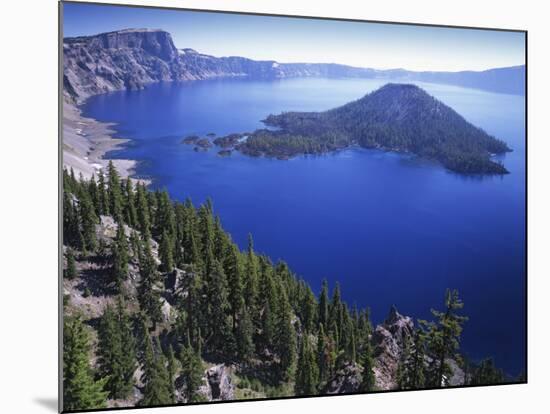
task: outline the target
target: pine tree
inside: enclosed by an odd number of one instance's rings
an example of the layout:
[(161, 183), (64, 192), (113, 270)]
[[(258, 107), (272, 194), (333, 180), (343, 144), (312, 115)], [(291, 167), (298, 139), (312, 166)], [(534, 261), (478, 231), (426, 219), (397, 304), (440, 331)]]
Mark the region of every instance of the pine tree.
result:
[(136, 355), (136, 340), (133, 331), (132, 322), (126, 310), (126, 305), (122, 297), (119, 297), (117, 301), (117, 306), (116, 310), (118, 319), (118, 327), (122, 352), (119, 362), (121, 368), (123, 381), (122, 380), (123, 386), (121, 389), (123, 395), (128, 395), (134, 383), (133, 375), (134, 375), (137, 360)]
[(396, 377), (396, 381), (399, 389), (403, 390), (408, 388), (408, 384), (410, 383), (410, 372), (409, 368), (411, 357), (411, 353), (410, 336), (404, 336), (403, 341), (403, 346), (400, 357)]
[(321, 292), (319, 298), (319, 307), (318, 311), (319, 319), (319, 324), (325, 327), (329, 325), (329, 310), (328, 287), (328, 283), (326, 279), (323, 279)]
[(251, 233), (248, 236), (248, 246), (246, 263), (245, 276), (245, 290), (244, 295), (245, 303), (249, 311), (255, 312), (256, 308), (256, 300), (258, 293), (258, 271), (257, 258), (254, 252), (254, 245)]
[(228, 298), (230, 305), (233, 331), (236, 329), (237, 316), (241, 311), (244, 305), (243, 288), (243, 272), (240, 257), (240, 253), (236, 245), (232, 244), (226, 263), (226, 267), (225, 271), (227, 275), (229, 292), (228, 293)]
[(267, 348), (272, 348), (276, 330), (276, 315), (278, 314), (277, 303), (277, 297), (272, 274), (273, 270), (272, 267), (268, 267), (262, 271), (260, 289), (261, 306), (262, 310), (260, 322), (260, 327), (261, 335), (257, 343), (258, 352), (261, 352)]
[(106, 407), (107, 392), (103, 391), (106, 380), (106, 378), (96, 381), (94, 379), (94, 373), (91, 368), (89, 363), (90, 359), (90, 353), (89, 336), (83, 324), (78, 317), (70, 320), (65, 320), (64, 324), (63, 339), (63, 406), (64, 410), (100, 409)]
[(73, 250), (69, 247), (66, 251), (66, 255), (67, 265), (66, 269), (64, 273), (64, 277), (70, 280), (74, 279), (77, 275), (77, 272), (75, 259)]
[(343, 320), (343, 307), (341, 299), (340, 286), (338, 282), (336, 282), (331, 302), (329, 308), (329, 313), (330, 325), (333, 331), (332, 333), (336, 339), (336, 343), (339, 350), (343, 343), (341, 340), (342, 336)]
[(330, 372), (329, 359), (329, 352), (327, 348), (327, 339), (325, 335), (323, 324), (320, 324), (319, 327), (317, 345), (317, 361), (319, 376), (319, 382), (324, 383), (328, 378)]
[(236, 337), (237, 347), (237, 351), (239, 358), (243, 361), (247, 361), (252, 355), (254, 351), (253, 333), (254, 329), (252, 321), (248, 312), (243, 308), (239, 314), (239, 323), (237, 329)]
[(76, 249), (82, 250), (84, 246), (82, 235), (80, 228), (78, 209), (75, 206), (74, 198), (72, 194), (64, 191), (63, 200), (63, 243)]
[(211, 206), (208, 202), (199, 208), (198, 215), (199, 224), (198, 229), (199, 233), (195, 236), (197, 240), (200, 240), (201, 248), (201, 254), (203, 266), (203, 274), (207, 275), (211, 273), (213, 269), (214, 261), (214, 228), (212, 215), (210, 210)]
[(124, 192), (125, 199), (124, 206), (124, 219), (128, 226), (132, 227), (136, 227), (138, 224), (137, 214), (135, 202), (135, 198), (133, 185), (129, 176), (125, 181)]
[(97, 175), (99, 176), (98, 181), (98, 197), (99, 211), (101, 215), (109, 215), (110, 213), (109, 205), (110, 205), (108, 193), (106, 188), (105, 179), (105, 175), (102, 171)]
[(93, 174), (86, 187), (86, 189), (90, 197), (96, 216), (98, 216), (98, 218), (101, 213), (100, 207), (100, 201), (99, 197), (97, 184), (95, 180), (95, 176)]
[(160, 292), (154, 287), (158, 281), (158, 274), (156, 270), (156, 264), (151, 251), (151, 247), (148, 239), (142, 242), (142, 247), (139, 258), (139, 264), (141, 280), (138, 290), (138, 297), (141, 309), (145, 312), (152, 321), (154, 325), (162, 319), (162, 314), (160, 300)]
[(436, 318), (436, 322), (419, 321), (426, 331), (428, 348), (433, 357), (433, 361), (430, 367), (429, 374), (429, 386), (440, 387), (444, 386), (444, 379), (449, 370), (445, 360), (450, 357), (460, 358), (457, 354), (459, 347), (459, 341), (462, 330), (462, 325), (466, 322), (468, 318), (464, 316), (460, 316), (457, 312), (461, 310), (464, 305), (458, 295), (458, 291), (447, 289), (445, 297), (445, 311), (439, 311), (432, 309), (432, 314)]
[(308, 336), (304, 335), (302, 338), (296, 373), (295, 391), (296, 395), (312, 395), (317, 394), (317, 387), (319, 379), (319, 374), (315, 356), (310, 344)]
[(155, 342), (156, 344), (156, 350), (153, 346), (152, 341), (147, 331), (145, 344), (144, 361), (144, 372), (142, 380), (145, 385), (143, 394), (143, 398), (140, 402), (140, 406), (153, 406), (169, 404), (173, 402), (173, 396), (170, 395), (169, 391), (168, 374), (166, 368), (166, 363), (158, 342), (158, 336)]
[(368, 340), (363, 344), (362, 359), (362, 365), (363, 369), (362, 376), (362, 381), (360, 387), (361, 392), (370, 392), (374, 390), (375, 380), (373, 369), (374, 365), (374, 360), (373, 356), (372, 347)]
[(202, 361), (200, 357), (200, 353), (192, 348), (190, 344), (182, 348), (180, 359), (182, 367), (182, 375), (185, 381), (186, 387), (186, 396), (187, 402), (198, 402), (202, 401), (201, 395), (198, 392), (199, 387), (202, 385), (203, 367)]
[(161, 272), (171, 272), (174, 268), (174, 261), (172, 247), (172, 241), (166, 229), (162, 234), (161, 245), (160, 243), (159, 252), (161, 263)]
[(109, 161), (108, 168), (108, 189), (109, 211), (118, 224), (123, 222), (123, 207), (122, 194), (119, 175), (112, 161)]
[(494, 364), (493, 360), (489, 358), (481, 361), (479, 365), (474, 368), (469, 385), (487, 385), (500, 384), (505, 382), (505, 376), (502, 370), (498, 369)]
[(211, 336), (209, 343), (209, 349), (213, 351), (231, 352), (230, 345), (232, 335), (228, 319), (229, 309), (227, 282), (222, 266), (216, 259), (213, 264), (211, 273), (204, 284), (206, 305), (206, 315)]
[(406, 365), (406, 371), (405, 375), (406, 381), (404, 385), (406, 389), (419, 389), (424, 387), (425, 383), (424, 371), (425, 367), (425, 336), (421, 329), (417, 329), (414, 334), (412, 346), (409, 351), (410, 354), (409, 361)]
[(279, 308), (279, 312), (277, 316), (277, 323), (275, 341), (276, 349), (280, 359), (280, 376), (283, 381), (287, 381), (293, 377), (295, 368), (296, 354), (296, 333), (291, 320), (291, 307), (286, 294), (283, 289), (281, 290), (279, 300), (280, 304)]
[(149, 212), (149, 207), (146, 190), (143, 184), (138, 184), (136, 187), (137, 219), (142, 237), (145, 241), (151, 237), (151, 224)]
[(98, 331), (99, 337), (99, 343), (98, 350), (100, 370), (101, 374), (108, 379), (106, 384), (106, 388), (109, 392), (110, 397), (115, 399), (126, 398), (131, 392), (133, 385), (133, 376), (136, 364), (135, 353), (135, 343), (130, 322), (125, 312), (125, 306), (120, 296), (117, 305), (116, 312), (108, 305), (101, 319)]
[(313, 332), (314, 327), (316, 327), (317, 311), (318, 306), (314, 294), (304, 281), (300, 281), (299, 284), (300, 289), (299, 312), (303, 328), (307, 332)]
[(202, 281), (199, 275), (195, 275), (192, 279), (189, 286), (186, 300), (187, 322), (187, 333), (191, 343), (198, 348), (200, 339), (200, 329), (201, 321), (200, 317), (201, 313), (201, 301)]
[(128, 259), (129, 261), (128, 245), (123, 223), (119, 222), (117, 229), (116, 238), (113, 247), (113, 255), (112, 276), (117, 292), (121, 292), (123, 282), (128, 278)]
[(167, 358), (168, 364), (167, 368), (168, 372), (169, 388), (169, 392), (173, 399), (175, 392), (175, 379), (177, 372), (177, 360), (174, 353), (172, 345), (169, 345), (168, 350), (168, 354)]
[(84, 245), (84, 251), (90, 252), (94, 252), (97, 247), (96, 230), (95, 226), (98, 222), (98, 219), (95, 213), (95, 209), (87, 192), (82, 191), (79, 200), (79, 211), (80, 223)]

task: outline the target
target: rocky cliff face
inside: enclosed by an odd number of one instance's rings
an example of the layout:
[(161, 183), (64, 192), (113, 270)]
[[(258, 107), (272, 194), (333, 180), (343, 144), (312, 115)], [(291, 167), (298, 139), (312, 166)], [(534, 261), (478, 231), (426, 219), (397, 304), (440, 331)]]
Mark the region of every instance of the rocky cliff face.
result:
[(374, 370), (376, 387), (380, 389), (395, 389), (397, 386), (396, 379), (398, 366), (404, 346), (406, 338), (412, 335), (414, 331), (414, 321), (409, 317), (400, 314), (393, 305), (386, 320), (381, 324), (377, 326), (373, 333), (372, 338), (375, 360), (375, 365)]
[(178, 52), (169, 33), (158, 30), (136, 30), (132, 29), (90, 36), (64, 39), (63, 51), (64, 57), (64, 92), (66, 97), (78, 100), (82, 100), (92, 95), (122, 89), (138, 89), (151, 82), (185, 79), (185, 71), (183, 71)]
[(490, 79), (489, 89), (497, 91), (502, 87), (507, 91), (522, 91), (524, 67), (508, 68), (500, 70), (498, 80), (494, 75), (483, 72), (454, 73), (442, 72), (413, 72), (402, 70), (379, 70), (336, 64), (314, 63), (279, 63), (275, 61), (257, 61), (237, 56), (227, 57), (215, 57), (199, 53), (192, 49), (177, 49), (169, 33), (161, 30), (139, 29), (127, 29), (118, 31), (89, 36), (65, 38), (63, 42), (64, 68), (64, 95), (67, 99), (78, 102), (92, 95), (117, 90), (142, 88), (148, 83), (162, 81), (189, 80), (197, 80), (221, 77), (250, 77), (264, 79), (299, 77), (336, 77), (389, 78), (402, 77), (410, 80), (439, 81), (446, 83), (463, 84), (465, 75), (469, 78), (465, 85), (483, 88), (486, 79)]

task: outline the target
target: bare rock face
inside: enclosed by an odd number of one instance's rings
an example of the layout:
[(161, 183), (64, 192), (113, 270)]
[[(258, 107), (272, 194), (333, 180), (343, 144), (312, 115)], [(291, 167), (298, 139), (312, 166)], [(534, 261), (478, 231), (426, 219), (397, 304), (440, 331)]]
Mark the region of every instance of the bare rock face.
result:
[(158, 81), (181, 80), (183, 73), (178, 57), (178, 52), (169, 33), (159, 30), (131, 29), (99, 34), (94, 36), (87, 36), (64, 39), (63, 49), (64, 65), (64, 92), (66, 97), (81, 100), (95, 94), (124, 89), (138, 89), (143, 88), (145, 84)]
[[(235, 399), (235, 386), (232, 380), (232, 368), (224, 364), (220, 364), (212, 367), (206, 370), (202, 379), (203, 383), (199, 388), (198, 393), (202, 395), (207, 401), (222, 401)], [(176, 398), (177, 402), (186, 402), (184, 395), (185, 395), (185, 381), (183, 377), (176, 378)]]
[(413, 320), (409, 317), (399, 314), (396, 308), (393, 305), (389, 314), (383, 324), (377, 326), (372, 336), (372, 340), (374, 349), (375, 364), (374, 368), (375, 380), (375, 386), (379, 389), (387, 390), (394, 389), (398, 386), (395, 381), (399, 362), (404, 344), (405, 338), (413, 334), (414, 324)]
[(466, 375), (464, 371), (458, 364), (456, 360), (450, 358), (446, 358), (445, 362), (450, 369), (451, 373), (445, 380), (448, 386), (461, 386), (465, 384)]
[(231, 372), (231, 368), (223, 364), (212, 367), (206, 371), (207, 382), (210, 389), (211, 400), (231, 400), (235, 398), (235, 386), (232, 381)]
[(169, 33), (161, 30), (137, 29), (128, 29), (88, 36), (67, 38), (63, 40), (64, 97), (70, 101), (80, 102), (93, 95), (123, 89), (142, 89), (149, 83), (162, 81), (195, 80), (225, 77), (247, 77), (269, 79), (305, 76), (372, 76), (374, 70), (348, 67), (344, 65), (314, 64), (280, 64), (274, 61), (258, 61), (236, 56), (224, 57), (216, 57), (199, 53), (189, 48), (177, 50)]
[(362, 368), (357, 364), (349, 363), (337, 371), (335, 375), (328, 381), (323, 392), (325, 394), (341, 394), (359, 392), (362, 379)]

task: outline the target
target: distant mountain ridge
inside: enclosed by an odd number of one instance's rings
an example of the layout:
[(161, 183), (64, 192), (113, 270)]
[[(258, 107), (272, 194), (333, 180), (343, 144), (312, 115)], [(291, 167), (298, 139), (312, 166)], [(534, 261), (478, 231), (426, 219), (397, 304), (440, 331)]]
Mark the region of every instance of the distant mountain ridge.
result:
[(63, 40), (64, 97), (74, 101), (81, 101), (92, 95), (123, 89), (139, 89), (152, 82), (165, 81), (194, 80), (228, 77), (247, 77), (263, 79), (275, 79), (299, 77), (360, 78), (374, 78), (441, 83), (477, 88), (501, 93), (524, 94), (525, 66), (493, 69), (479, 72), (468, 71), (458, 72), (414, 72), (401, 69), (387, 70), (380, 70), (329, 63), (280, 63), (273, 60), (259, 61), (237, 56), (225, 57), (216, 57), (199, 53), (189, 48), (177, 49), (170, 34), (160, 29), (126, 29), (96, 35), (67, 38)]

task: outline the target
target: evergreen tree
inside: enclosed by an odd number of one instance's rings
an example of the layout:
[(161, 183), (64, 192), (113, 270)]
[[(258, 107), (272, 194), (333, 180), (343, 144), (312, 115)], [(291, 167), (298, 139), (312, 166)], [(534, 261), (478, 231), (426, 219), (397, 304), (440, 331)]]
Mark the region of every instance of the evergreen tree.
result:
[(414, 334), (413, 343), (410, 353), (409, 361), (405, 368), (407, 368), (406, 375), (406, 380), (405, 387), (408, 389), (419, 389), (424, 387), (425, 383), (424, 371), (425, 367), (425, 337), (423, 332), (419, 329), (417, 329)]
[(505, 382), (505, 376), (502, 370), (498, 369), (494, 364), (493, 360), (489, 358), (481, 361), (479, 365), (474, 368), (469, 384), (470, 385), (487, 385), (500, 384)]
[(143, 184), (138, 184), (136, 187), (137, 219), (140, 231), (143, 239), (145, 240), (151, 237), (151, 224), (149, 212), (149, 207), (146, 190)]
[(96, 231), (95, 227), (98, 222), (94, 207), (87, 192), (81, 191), (79, 197), (79, 209), (80, 225), (81, 227), (84, 251), (90, 252), (94, 252), (97, 246)]
[(123, 282), (128, 278), (128, 259), (129, 261), (128, 245), (123, 222), (118, 222), (116, 237), (113, 247), (113, 255), (112, 276), (117, 292), (121, 292)]
[(161, 272), (171, 272), (174, 268), (174, 261), (172, 249), (172, 242), (170, 237), (166, 229), (162, 234), (161, 245), (160, 243), (159, 252), (161, 263)]
[(188, 345), (182, 348), (180, 359), (182, 367), (182, 375), (185, 381), (186, 387), (186, 396), (187, 402), (198, 402), (202, 401), (201, 395), (197, 392), (202, 383), (202, 379), (204, 368), (200, 357), (200, 353), (192, 348), (190, 344)]
[(259, 352), (272, 347), (275, 336), (276, 328), (276, 315), (278, 314), (277, 301), (277, 297), (272, 274), (273, 272), (272, 267), (267, 267), (262, 273), (260, 288), (261, 305), (262, 309), (260, 324), (261, 335), (258, 341), (256, 341), (257, 347)]
[(280, 359), (280, 376), (283, 381), (287, 381), (293, 377), (295, 368), (296, 354), (296, 333), (292, 322), (291, 307), (286, 294), (284, 290), (281, 290), (279, 300), (280, 304), (279, 308), (279, 312), (277, 316), (277, 323), (275, 339), (275, 346)]
[(410, 337), (406, 335), (403, 339), (403, 346), (400, 357), (396, 377), (396, 381), (399, 389), (403, 390), (408, 388), (408, 384), (411, 382), (409, 377), (410, 373), (409, 366), (411, 358), (411, 352)]
[(248, 246), (246, 263), (245, 276), (245, 288), (244, 297), (247, 308), (252, 312), (255, 312), (256, 308), (256, 300), (258, 293), (258, 271), (257, 258), (254, 252), (254, 245), (251, 233), (248, 236)]
[(138, 296), (141, 308), (148, 316), (152, 321), (154, 325), (162, 319), (162, 314), (160, 300), (160, 294), (155, 285), (158, 281), (159, 277), (156, 268), (156, 264), (151, 251), (151, 247), (148, 239), (143, 241), (139, 259), (139, 264), (141, 280), (138, 290)]
[(99, 215), (110, 215), (110, 208), (109, 210), (110, 203), (105, 181), (105, 175), (102, 171), (98, 175), (98, 197)]
[(222, 265), (215, 259), (212, 268), (212, 272), (210, 276), (204, 284), (206, 305), (206, 313), (209, 329), (211, 336), (209, 349), (212, 351), (231, 352), (230, 346), (231, 340), (231, 328), (228, 320), (229, 308), (227, 282)]
[(122, 193), (119, 175), (111, 159), (108, 165), (108, 189), (109, 211), (118, 224), (123, 222), (123, 202)]
[(84, 186), (86, 186), (86, 189), (90, 197), (90, 198), (95, 213), (98, 218), (101, 213), (100, 199), (99, 198), (97, 183), (96, 183), (94, 175), (93, 174), (87, 185), (84, 182)]
[(243, 361), (248, 360), (252, 355), (254, 351), (254, 344), (253, 339), (254, 327), (250, 316), (248, 312), (242, 307), (239, 317), (239, 323), (237, 329), (236, 337), (237, 341), (237, 350), (239, 358)]
[(142, 379), (145, 385), (143, 394), (143, 398), (140, 402), (140, 406), (152, 406), (169, 404), (173, 402), (173, 396), (170, 395), (169, 390), (168, 374), (166, 368), (166, 363), (158, 342), (158, 336), (156, 340), (156, 351), (154, 348), (150, 337), (147, 330), (144, 357), (144, 373)]
[(343, 317), (343, 307), (341, 299), (340, 286), (338, 282), (336, 282), (331, 302), (329, 308), (329, 317), (333, 334), (336, 339), (336, 343), (339, 350), (342, 344), (341, 337), (342, 339)]
[(319, 328), (317, 344), (317, 361), (319, 377), (319, 382), (323, 383), (327, 380), (330, 371), (329, 360), (329, 352), (327, 346), (327, 339), (325, 335), (323, 324), (319, 324)]
[(328, 283), (326, 279), (323, 279), (321, 292), (319, 298), (319, 307), (318, 311), (319, 319), (319, 324), (325, 327), (329, 325), (329, 310), (328, 287)]
[(317, 365), (315, 355), (309, 342), (309, 337), (305, 334), (302, 338), (299, 355), (296, 374), (295, 391), (296, 395), (313, 395), (317, 393), (317, 386), (319, 379), (319, 374)]
[(135, 228), (138, 224), (137, 214), (135, 202), (135, 198), (133, 185), (129, 176), (125, 181), (124, 192), (125, 199), (124, 206), (124, 219), (128, 226)]
[(108, 305), (100, 321), (98, 332), (99, 336), (98, 359), (101, 374), (108, 379), (106, 385), (106, 389), (109, 393), (110, 397), (114, 399), (125, 398), (130, 394), (133, 386), (133, 376), (136, 364), (135, 353), (135, 343), (129, 319), (125, 312), (125, 305), (119, 296), (116, 312)]
[(201, 301), (202, 283), (200, 275), (196, 274), (191, 279), (188, 289), (188, 294), (184, 301), (184, 307), (186, 314), (186, 331), (190, 343), (196, 347), (199, 347), (200, 337), (201, 315), (202, 305)]
[(123, 382), (122, 380), (123, 387), (121, 389), (123, 395), (127, 395), (129, 394), (134, 383), (133, 375), (136, 368), (137, 357), (136, 356), (136, 339), (133, 332), (132, 322), (126, 310), (127, 307), (122, 297), (118, 297), (116, 310), (118, 320), (117, 320), (121, 346), (122, 352), (119, 360), (119, 364), (121, 368)]
[(96, 381), (94, 379), (94, 373), (91, 368), (89, 363), (90, 359), (90, 353), (89, 336), (83, 324), (78, 318), (64, 321), (63, 340), (63, 406), (64, 410), (76, 410), (105, 408), (106, 404), (107, 392), (103, 391), (106, 380), (106, 378)]
[(237, 317), (244, 305), (243, 288), (243, 272), (240, 257), (240, 253), (236, 245), (232, 244), (226, 263), (226, 271), (228, 282), (228, 290), (229, 288), (228, 296), (231, 312), (233, 330), (237, 329), (236, 328)]
[(362, 376), (362, 381), (360, 387), (361, 392), (369, 392), (374, 390), (375, 382), (374, 372), (373, 369), (374, 365), (374, 361), (372, 347), (368, 340), (363, 344), (362, 359), (362, 365), (363, 369)]
[(72, 194), (64, 191), (63, 200), (63, 243), (76, 249), (82, 250), (84, 247), (84, 243), (80, 227), (80, 223), (78, 210), (75, 206), (74, 198)]
[(65, 278), (69, 279), (70, 280), (74, 279), (77, 275), (77, 272), (75, 259), (73, 250), (69, 247), (66, 251), (66, 254), (67, 266), (64, 273)]
[(168, 372), (169, 390), (170, 395), (174, 398), (175, 392), (175, 379), (177, 372), (177, 360), (174, 353), (172, 345), (169, 345), (168, 350), (168, 354), (167, 358), (168, 364), (167, 368)]
[(299, 286), (300, 293), (299, 306), (299, 316), (300, 316), (303, 328), (307, 332), (313, 332), (314, 327), (316, 324), (317, 314), (317, 310), (318, 306), (314, 294), (304, 281), (300, 281)]
[(433, 358), (429, 371), (429, 386), (440, 387), (444, 385), (444, 377), (450, 372), (445, 360), (450, 357), (461, 358), (458, 354), (460, 336), (462, 331), (462, 325), (466, 322), (468, 318), (457, 313), (465, 306), (458, 295), (458, 291), (447, 289), (445, 296), (445, 311), (439, 311), (432, 309), (432, 313), (436, 320), (435, 322), (420, 321), (421, 326), (425, 328), (427, 339), (427, 346)]

